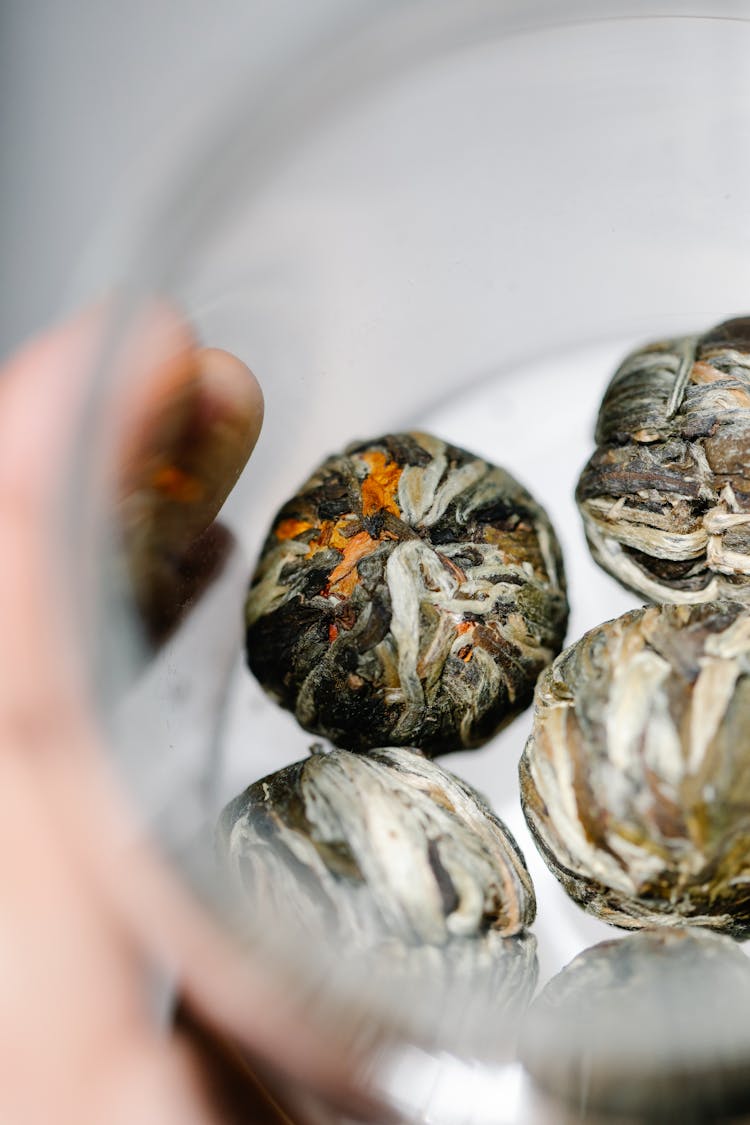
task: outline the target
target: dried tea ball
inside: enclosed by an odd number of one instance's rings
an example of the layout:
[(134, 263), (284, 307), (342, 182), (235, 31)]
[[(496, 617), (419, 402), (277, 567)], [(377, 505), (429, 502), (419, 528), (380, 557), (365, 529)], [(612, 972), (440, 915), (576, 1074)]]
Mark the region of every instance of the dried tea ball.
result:
[(694, 923), (742, 938), (750, 936), (750, 616), (738, 602), (725, 601), (697, 606), (644, 607), (592, 630), (563, 652), (538, 680), (533, 728), (519, 767), (525, 816), (545, 861), (575, 902), (608, 922), (627, 928)]
[(346, 946), (368, 946), (388, 938), (440, 946), (454, 939), (473, 938), (491, 929), (505, 936), (517, 934), (534, 919), (535, 901), (531, 881), (522, 856), (512, 836), (475, 791), (419, 753), (406, 749), (384, 748), (361, 755), (342, 750), (315, 754), (255, 783), (226, 807), (219, 822), (219, 850), (252, 917), (255, 903), (284, 915), (295, 914), (306, 931), (335, 932), (346, 939)]
[(622, 1114), (629, 1121), (703, 1122), (750, 1109), (750, 961), (731, 939), (699, 930), (646, 931), (620, 940), (606, 942), (584, 951), (550, 982), (530, 1008), (521, 1035), (520, 1058), (538, 1085), (587, 1117), (590, 1112)]
[(276, 516), (255, 573), (246, 605), (248, 665), (265, 689), (307, 729), (353, 751), (386, 745), (415, 745), (431, 755), (480, 745), (530, 702), (537, 675), (561, 647), (568, 617), (561, 553), (546, 513), (508, 472), (426, 433), (388, 435), (327, 459)]
[(697, 603), (729, 596), (750, 605), (750, 317), (726, 322), (701, 337), (683, 337), (647, 345), (627, 357), (616, 372), (604, 396), (596, 429), (597, 448), (580, 477), (576, 495), (592, 555), (601, 566), (628, 587), (657, 602)]
[(341, 1026), (351, 1020), (425, 1048), (489, 1058), (507, 1057), (515, 1042), (519, 1021), (534, 993), (538, 972), (535, 938), (522, 927), (534, 920), (535, 902), (530, 878), (514, 840), (476, 792), (415, 750), (389, 748), (361, 754), (340, 750), (320, 752), (257, 782), (224, 808), (217, 831), (219, 872), (237, 935), (251, 943), (256, 962), (261, 955), (289, 976), (291, 991), (304, 997), (305, 1011)]

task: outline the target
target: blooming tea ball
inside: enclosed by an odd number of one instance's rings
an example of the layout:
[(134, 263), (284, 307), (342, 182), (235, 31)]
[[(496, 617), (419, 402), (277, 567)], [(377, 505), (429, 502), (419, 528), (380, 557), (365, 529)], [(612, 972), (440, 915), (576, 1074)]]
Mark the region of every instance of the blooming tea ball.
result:
[(535, 897), (525, 862), (511, 834), (473, 789), (416, 751), (384, 747), (362, 755), (343, 750), (319, 752), (253, 784), (223, 810), (218, 829), (219, 852), (238, 889), (232, 895), (249, 919), (272, 910), (306, 932), (337, 933), (346, 948), (366, 948), (387, 939), (436, 946), (494, 931), (503, 936), (517, 935), (535, 918)]
[(431, 755), (480, 745), (530, 702), (537, 675), (561, 648), (568, 616), (561, 553), (552, 527), (543, 509), (509, 473), (464, 450), (421, 432), (384, 436), (328, 458), (276, 515), (252, 580), (246, 607), (247, 664), (265, 689), (307, 729), (344, 748), (359, 750), (386, 745), (415, 745)]
[(733, 1115), (750, 1111), (750, 960), (731, 939), (696, 928), (646, 931), (588, 948), (547, 984), (529, 1010), (521, 1036), (520, 1059), (537, 1084), (575, 1109), (589, 1120), (590, 1113), (618, 1114), (617, 1120), (688, 1123), (735, 1119)]
[(596, 431), (597, 449), (582, 472), (576, 494), (590, 548), (597, 562), (625, 585), (654, 601), (695, 604), (726, 596), (750, 604), (750, 317), (725, 322), (701, 337), (681, 337), (644, 346), (627, 357), (616, 372), (602, 400)]
[(644, 607), (594, 629), (564, 651), (540, 678), (536, 693), (533, 729), (520, 763), (522, 801), (527, 821), (545, 861), (575, 902), (608, 922), (626, 928), (693, 923), (741, 938), (750, 937), (750, 616), (738, 602), (722, 601), (703, 605)]

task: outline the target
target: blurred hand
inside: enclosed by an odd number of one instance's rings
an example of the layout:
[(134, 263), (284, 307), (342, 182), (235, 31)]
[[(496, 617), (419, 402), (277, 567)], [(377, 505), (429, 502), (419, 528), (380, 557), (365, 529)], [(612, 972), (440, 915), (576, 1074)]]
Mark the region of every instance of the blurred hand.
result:
[[(347, 1091), (347, 1061), (321, 1046), (307, 1028), (295, 1002), (234, 948), (182, 889), (142, 837), (120, 792), (93, 722), (56, 537), (60, 497), (81, 404), (106, 317), (98, 310), (38, 339), (9, 361), (0, 377), (0, 1034), (0, 1121), (16, 1125), (157, 1125), (276, 1120), (251, 1083), (228, 1105), (232, 1057), (205, 1048), (230, 1036), (261, 1065), (323, 1090)], [(154, 637), (169, 632), (220, 558), (225, 540), (213, 521), (254, 447), (262, 422), (263, 400), (257, 381), (243, 363), (225, 352), (201, 349), (184, 323), (163, 307), (144, 317), (127, 357), (118, 414), (123, 421), (111, 467), (130, 571), (145, 623)], [(151, 1003), (154, 967), (172, 974), (192, 1015), (171, 1033), (160, 1027)]]

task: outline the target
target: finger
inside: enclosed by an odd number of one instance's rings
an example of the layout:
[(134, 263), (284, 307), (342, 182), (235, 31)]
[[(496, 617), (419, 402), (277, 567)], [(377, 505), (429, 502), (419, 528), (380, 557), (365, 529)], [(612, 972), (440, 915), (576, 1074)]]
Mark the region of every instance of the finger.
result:
[(184, 357), (182, 372), (166, 371), (167, 380), (154, 380), (146, 395), (140, 395), (128, 411), (120, 475), (120, 500), (129, 534), (137, 544), (139, 536), (151, 552), (180, 553), (212, 523), (237, 480), (257, 441), (263, 418), (263, 399), (259, 384), (247, 366), (231, 354), (217, 349), (200, 349)]
[(242, 471), (258, 439), (263, 419), (263, 399), (259, 384), (246, 365), (229, 353), (216, 349), (200, 349), (190, 356), (180, 383), (171, 377), (167, 395), (161, 385), (155, 385), (151, 396), (142, 399), (130, 419), (122, 473), (120, 508), (127, 556), (136, 599), (153, 636), (162, 636), (226, 555), (227, 537), (206, 534)]
[[(30, 639), (59, 625), (60, 611), (70, 607), (70, 590), (66, 588), (60, 517), (69, 511), (70, 496), (66, 494), (76, 447), (86, 441), (90, 479), (81, 481), (85, 493), (75, 501), (93, 509), (99, 503), (103, 519), (107, 506), (118, 496), (120, 529), (136, 601), (152, 634), (163, 636), (221, 566), (230, 545), (226, 535), (216, 533), (196, 542), (213, 521), (252, 451), (262, 424), (263, 398), (256, 379), (239, 359), (216, 349), (200, 349), (186, 321), (167, 304), (154, 302), (131, 319), (127, 331), (120, 331), (116, 353), (108, 357), (109, 399), (101, 416), (113, 427), (107, 443), (93, 425), (85, 435), (79, 431), (84, 404), (101, 360), (103, 341), (114, 332), (112, 310), (100, 305), (25, 346), (8, 362), (0, 378), (0, 509), (3, 513), (0, 562), (0, 614), (6, 634)], [(16, 612), (37, 606), (35, 632), (12, 628)], [(81, 605), (86, 606), (95, 576), (80, 567)], [(45, 586), (49, 604), (21, 594), (32, 585)], [(13, 674), (33, 666), (21, 653)], [(20, 535), (25, 544), (16, 551)]]

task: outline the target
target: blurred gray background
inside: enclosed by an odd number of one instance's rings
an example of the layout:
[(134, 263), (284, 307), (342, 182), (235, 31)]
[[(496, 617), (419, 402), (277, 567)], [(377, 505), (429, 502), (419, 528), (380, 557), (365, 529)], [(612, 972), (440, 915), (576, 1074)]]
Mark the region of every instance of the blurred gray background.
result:
[[(193, 109), (214, 103), (221, 89), (338, 28), (392, 5), (399, 8), (406, 0), (127, 0), (0, 0), (0, 247), (4, 280), (0, 314), (0, 356), (69, 306), (114, 282), (118, 268), (100, 234), (117, 223), (118, 209), (146, 180), (160, 146), (166, 150), (176, 123)], [(631, 9), (706, 11), (705, 0), (632, 0)], [(538, 0), (534, 7), (561, 15), (583, 7), (601, 15), (600, 0)], [(747, 16), (749, 0), (715, 0), (709, 8), (714, 16)], [(93, 254), (97, 268), (83, 272), (85, 286), (71, 282)], [(523, 11), (523, 3), (504, 2)]]
[[(213, 100), (225, 83), (326, 32), (342, 20), (356, 19), (374, 7), (373, 0), (127, 0), (3, 0), (0, 7), (0, 236), (4, 295), (0, 305), (0, 355), (4, 355), (33, 331), (62, 313), (71, 301), (71, 281), (104, 223), (117, 221), (113, 212), (126, 184), (138, 184), (147, 153), (169, 136), (171, 120), (184, 116), (186, 105)], [(106, 266), (99, 271), (102, 288), (117, 275), (114, 261), (108, 279)]]

